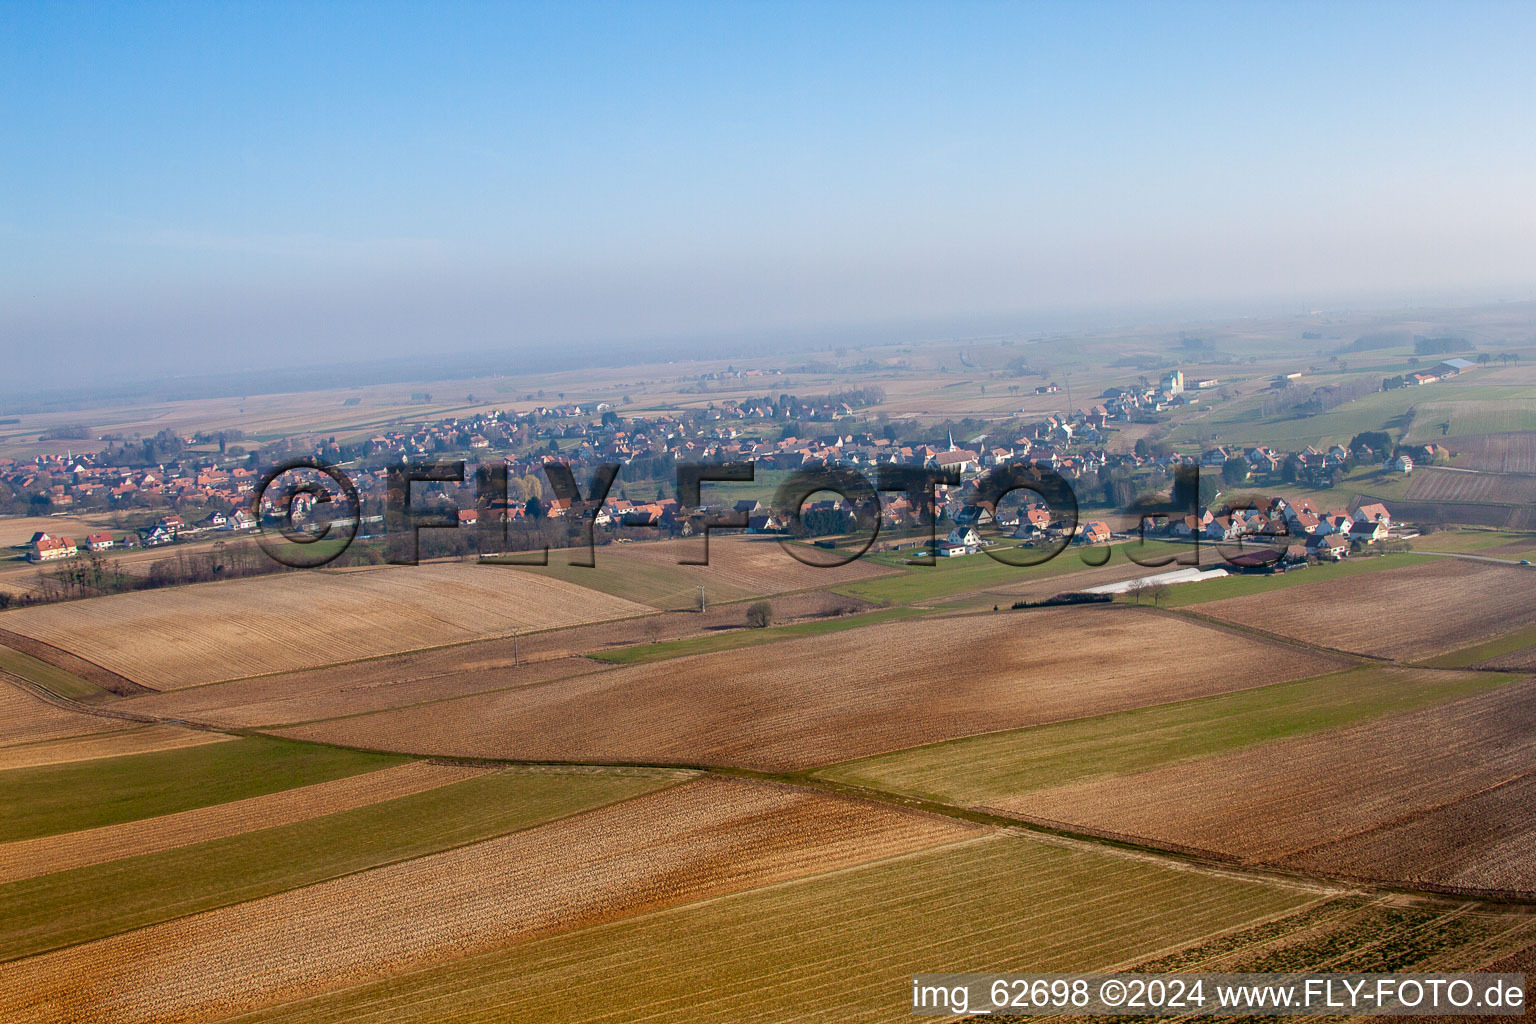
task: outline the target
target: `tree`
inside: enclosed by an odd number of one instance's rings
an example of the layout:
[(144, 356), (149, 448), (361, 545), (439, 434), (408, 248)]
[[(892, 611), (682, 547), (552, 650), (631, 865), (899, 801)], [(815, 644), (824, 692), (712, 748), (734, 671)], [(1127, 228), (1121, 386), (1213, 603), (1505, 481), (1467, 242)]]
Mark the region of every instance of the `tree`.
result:
[(1223, 482), (1230, 486), (1236, 486), (1246, 481), (1249, 475), (1249, 467), (1245, 459), (1238, 457), (1231, 457), (1224, 462), (1221, 472)]
[(543, 518), (545, 512), (543, 503), (541, 499), (537, 497), (530, 497), (525, 505), (525, 514), (528, 519), (537, 520)]
[(749, 606), (746, 612), (746, 623), (751, 628), (758, 629), (767, 627), (772, 622), (772, 605), (765, 601), (758, 601)]

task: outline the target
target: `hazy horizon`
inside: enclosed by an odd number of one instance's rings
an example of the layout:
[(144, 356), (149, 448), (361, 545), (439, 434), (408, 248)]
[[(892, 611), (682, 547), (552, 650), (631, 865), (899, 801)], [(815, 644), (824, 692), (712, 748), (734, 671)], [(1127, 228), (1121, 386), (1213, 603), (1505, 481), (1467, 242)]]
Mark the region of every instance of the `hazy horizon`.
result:
[[(1434, 305), (1531, 298), (1536, 292), (1532, 43), (1536, 13), (1522, 6), (864, 6), (300, 7), (13, 5), (0, 9), (0, 111), (8, 125), (0, 174), (0, 332), (12, 352), (64, 354), (81, 381), (144, 375), (145, 361), (210, 371), (392, 359), (434, 353), (593, 351), (620, 357), (626, 345), (804, 344), (821, 335), (897, 339), (1153, 315), (1226, 316), (1339, 305)], [(20, 359), (8, 375), (23, 386), (52, 372)]]

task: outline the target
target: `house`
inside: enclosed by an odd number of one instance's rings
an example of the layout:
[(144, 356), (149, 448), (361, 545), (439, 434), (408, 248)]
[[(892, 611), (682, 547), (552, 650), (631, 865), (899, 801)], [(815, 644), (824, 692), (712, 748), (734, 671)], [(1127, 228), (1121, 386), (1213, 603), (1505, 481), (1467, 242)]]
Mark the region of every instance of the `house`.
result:
[(1085, 545), (1109, 543), (1111, 537), (1111, 532), (1109, 526), (1104, 521), (1089, 521), (1077, 535), (1076, 542)]
[(141, 539), (143, 547), (151, 547), (167, 545), (173, 543), (176, 535), (162, 522), (142, 533)]
[(1360, 540), (1366, 543), (1373, 543), (1385, 539), (1389, 534), (1389, 529), (1387, 523), (1383, 521), (1356, 521), (1351, 527), (1348, 534), (1349, 540)]
[(228, 528), (234, 531), (241, 531), (253, 529), (257, 526), (256, 518), (247, 509), (239, 509), (228, 516)]
[(40, 562), (72, 557), (77, 554), (77, 547), (72, 539), (65, 537), (55, 537), (40, 532), (34, 538), (29, 556), (33, 561)]
[(760, 533), (777, 532), (783, 529), (781, 521), (775, 516), (766, 512), (749, 515), (746, 527), (750, 533)]
[(989, 524), (994, 520), (993, 508), (991, 502), (982, 502), (978, 503), (969, 503), (963, 506), (955, 517), (955, 523), (970, 526), (980, 526)]
[(934, 554), (938, 557), (958, 557), (975, 553), (978, 549), (961, 544), (956, 544), (946, 540), (938, 543)]
[(1214, 516), (1204, 527), (1204, 536), (1208, 539), (1222, 541), (1231, 540), (1243, 533), (1243, 526), (1230, 515)]
[(87, 537), (87, 549), (93, 552), (110, 549), (114, 546), (114, 538), (110, 532), (92, 534)]
[(949, 544), (975, 549), (979, 549), (981, 542), (981, 538), (974, 529), (968, 526), (957, 525), (948, 535), (947, 540)]
[(1413, 460), (1406, 454), (1400, 454), (1394, 459), (1390, 459), (1385, 463), (1383, 467), (1385, 471), (1407, 474), (1411, 473), (1414, 467)]
[(1324, 536), (1314, 535), (1308, 538), (1307, 544), (1308, 550), (1314, 553), (1318, 558), (1333, 561), (1339, 561), (1349, 556), (1349, 540), (1342, 534), (1335, 533)]
[(934, 460), (935, 466), (942, 470), (953, 470), (963, 477), (980, 473), (979, 459), (976, 453), (960, 449), (938, 453)]
[(1379, 503), (1372, 503), (1359, 506), (1352, 515), (1353, 520), (1357, 522), (1379, 522), (1389, 527), (1391, 523), (1391, 518), (1390, 514), (1384, 505)]
[(471, 508), (457, 510), (457, 522), (460, 527), (471, 527), (477, 525), (479, 520), (479, 516), (478, 509)]

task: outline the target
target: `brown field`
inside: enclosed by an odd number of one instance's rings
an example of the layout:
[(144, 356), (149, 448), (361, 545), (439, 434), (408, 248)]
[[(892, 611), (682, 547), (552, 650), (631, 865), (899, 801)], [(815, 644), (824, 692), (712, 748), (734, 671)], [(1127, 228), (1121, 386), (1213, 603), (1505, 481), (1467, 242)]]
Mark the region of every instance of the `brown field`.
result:
[(0, 884), (90, 865), (196, 844), (260, 829), (279, 826), (433, 789), (483, 774), (487, 769), (416, 762), (345, 778), (157, 817), (0, 845)]
[(223, 741), (234, 738), (226, 734), (162, 725), (134, 726), (127, 722), (99, 719), (115, 726), (113, 731), (10, 747), (0, 748), (0, 770), (13, 768), (30, 767), (160, 751)]
[(192, 1021), (221, 1018), (237, 1012), (397, 974), (529, 937), (586, 926), (640, 912), (987, 836), (986, 830), (957, 822), (764, 783), (702, 780), (511, 835), (0, 966), (0, 1016), (7, 1020)]
[[(124, 703), (125, 709), (232, 727), (290, 724), (401, 707), (426, 701), (546, 683), (557, 678), (606, 670), (608, 665), (578, 655), (624, 646), (706, 635), (744, 627), (744, 607), (739, 605), (713, 606), (706, 613), (676, 612), (541, 632), (513, 639), (501, 638), (450, 647), (415, 651), (342, 665), (237, 680), (150, 695)], [(834, 608), (863, 604), (855, 600), (815, 591), (774, 597), (771, 601), (776, 625), (825, 618)]]
[(1526, 431), (1509, 432), (1462, 436), (1451, 441), (1448, 446), (1458, 453), (1455, 462), (1456, 467), (1500, 473), (1536, 474), (1536, 434)]
[(774, 537), (738, 535), (712, 536), (708, 543), (708, 565), (679, 565), (679, 558), (704, 558), (702, 538), (611, 544), (595, 548), (592, 567), (569, 566), (570, 550), (551, 550), (548, 568), (524, 568), (517, 571), (540, 576), (552, 576), (661, 609), (698, 609), (701, 585), (705, 591), (706, 604), (739, 601), (761, 596), (819, 588), (828, 588), (888, 574), (896, 570), (863, 560), (835, 567), (808, 566), (783, 549)]
[(1364, 877), (1384, 877), (1426, 886), (1517, 893), (1526, 897), (1536, 896), (1536, 822), (1530, 812), (1536, 805), (1536, 775), (1527, 775), (1493, 786), (1463, 799), (1294, 854), (1285, 861), (1287, 866)]
[(286, 671), (495, 636), (650, 613), (650, 608), (563, 582), (491, 567), (454, 562), (346, 573), (290, 573), (272, 577), (203, 584), (22, 609), (0, 615), (2, 627), (65, 648), (151, 688), (164, 689), (273, 672)]
[(0, 677), (0, 747), (124, 729), (126, 724), (121, 720), (70, 711), (45, 703), (37, 697)]
[(1536, 589), (1520, 567), (1445, 558), (1431, 564), (1352, 576), (1273, 592), (1213, 601), (1199, 606), (1202, 614), (1324, 646), (1391, 658), (1412, 659), (1467, 646), (1505, 631), (1536, 622)]
[[(388, 750), (536, 760), (744, 765), (764, 769), (796, 769), (971, 734), (1001, 730), (1220, 692), (1266, 682), (1316, 675), (1341, 666), (1335, 659), (1125, 607), (1078, 608), (900, 621), (756, 647), (626, 667), (545, 685), (288, 729), (284, 736)], [(1175, 652), (1179, 671), (1169, 670)]]
[(1426, 467), (1414, 471), (1407, 495), (1410, 500), (1507, 504), (1530, 504), (1536, 501), (1536, 475), (1528, 475), (1482, 472), (1474, 472)]
[(299, 672), (258, 677), (155, 694), (124, 703), (123, 707), (138, 712), (230, 727), (288, 724), (383, 710), (471, 694), (535, 685), (564, 677), (600, 671), (610, 667), (585, 657), (562, 657), (531, 661), (524, 651), (514, 667), (509, 643), (505, 651), (481, 651), (478, 643), (438, 652), (423, 652)]
[(1529, 780), (1536, 765), (1536, 681), (1529, 681), (1424, 710), (1106, 781), (1066, 785), (1002, 801), (1000, 809), (1039, 820), (1069, 823), (1089, 831), (1136, 838), (1172, 848), (1204, 851), (1240, 861), (1302, 865), (1312, 870), (1382, 879), (1413, 880), (1491, 888), (1500, 880), (1523, 890), (1536, 889), (1536, 846), (1530, 842)]

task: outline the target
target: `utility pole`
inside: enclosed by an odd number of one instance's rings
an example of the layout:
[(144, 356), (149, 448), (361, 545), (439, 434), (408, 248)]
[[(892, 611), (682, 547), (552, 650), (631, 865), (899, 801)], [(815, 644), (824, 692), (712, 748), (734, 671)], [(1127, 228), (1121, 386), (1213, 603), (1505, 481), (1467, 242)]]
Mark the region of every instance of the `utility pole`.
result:
[(513, 632), (514, 650), (514, 668), (518, 665), (519, 656), (518, 653), (518, 632)]
[(707, 608), (705, 590), (704, 586), (700, 585), (699, 590), (700, 592), (699, 607), (701, 613), (706, 612)]

